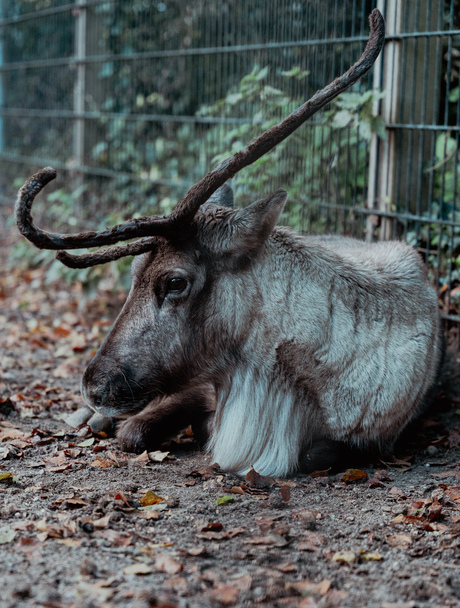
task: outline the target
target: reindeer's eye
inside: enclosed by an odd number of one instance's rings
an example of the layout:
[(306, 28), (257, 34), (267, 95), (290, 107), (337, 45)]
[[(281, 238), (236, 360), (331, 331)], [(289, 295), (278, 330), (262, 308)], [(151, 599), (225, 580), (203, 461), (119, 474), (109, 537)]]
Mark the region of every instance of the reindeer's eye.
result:
[(167, 280), (166, 286), (166, 292), (176, 294), (180, 293), (186, 289), (187, 285), (187, 280), (181, 277), (174, 277)]

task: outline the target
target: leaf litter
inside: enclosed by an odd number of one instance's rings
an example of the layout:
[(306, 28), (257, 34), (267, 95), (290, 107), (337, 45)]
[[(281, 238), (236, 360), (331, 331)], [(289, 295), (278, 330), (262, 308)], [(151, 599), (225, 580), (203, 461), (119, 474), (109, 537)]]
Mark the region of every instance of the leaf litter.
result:
[[(8, 571), (3, 590), (7, 608), (28, 604), (72, 608), (84, 605), (157, 606), (249, 605), (345, 607), (409, 604), (422, 608), (429, 605), (455, 606), (459, 599), (456, 573), (460, 566), (460, 472), (458, 398), (442, 397), (454, 407), (440, 412), (433, 411), (412, 438), (399, 446), (396, 457), (336, 474), (326, 470), (288, 480), (276, 480), (251, 467), (245, 479), (225, 472), (202, 453), (190, 449), (193, 438), (189, 431), (153, 451), (136, 456), (120, 453), (114, 438), (94, 433), (85, 421), (75, 429), (64, 422), (81, 404), (79, 384), (83, 370), (103, 338), (123, 298), (102, 293), (98, 301), (79, 308), (81, 286), (44, 288), (42, 270), (5, 274), (0, 268), (0, 291), (3, 295), (0, 361), (0, 550), (2, 571)], [(220, 505), (216, 502), (223, 497), (232, 497)]]

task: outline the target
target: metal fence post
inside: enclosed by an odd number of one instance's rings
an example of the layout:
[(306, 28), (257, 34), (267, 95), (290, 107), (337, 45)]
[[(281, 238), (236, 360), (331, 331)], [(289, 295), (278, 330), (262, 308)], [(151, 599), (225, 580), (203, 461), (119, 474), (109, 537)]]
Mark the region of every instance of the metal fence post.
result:
[[(370, 149), (369, 172), (368, 207), (382, 211), (391, 211), (391, 203), (394, 199), (395, 183), (396, 140), (394, 131), (388, 130), (386, 139), (380, 139), (375, 132), (372, 136)], [(374, 70), (373, 88), (385, 90), (385, 98), (379, 102), (374, 102), (374, 112), (381, 115), (387, 124), (396, 122), (396, 114), (398, 106), (399, 92), (398, 88), (399, 80), (397, 75), (400, 63), (400, 40), (389, 40), (385, 46), (384, 54), (377, 61)], [(391, 36), (400, 33), (403, 4), (408, 0), (378, 0), (377, 6), (384, 16), (386, 21), (386, 35)], [(367, 219), (366, 234), (366, 241), (372, 241), (376, 239), (376, 229), (380, 223), (377, 215), (369, 215)], [(392, 220), (381, 216), (379, 236), (379, 241), (390, 238), (392, 226)]]
[[(4, 136), (4, 126), (3, 117), (4, 116), (0, 115), (0, 154), (5, 151)], [(4, 60), (3, 27), (0, 31), (0, 67), (3, 66)], [(0, 108), (3, 108), (4, 104), (3, 77), (3, 73), (4, 72), (0, 71)], [(0, 21), (3, 16), (2, 6), (0, 2)]]
[(78, 171), (84, 165), (85, 145), (85, 121), (83, 117), (85, 109), (85, 105), (86, 51), (87, 11), (85, 4), (85, 0), (76, 0), (76, 8), (74, 9), (75, 21), (75, 47), (76, 75), (74, 89), (74, 103), (73, 101), (74, 113), (73, 144), (73, 160), (74, 168)]

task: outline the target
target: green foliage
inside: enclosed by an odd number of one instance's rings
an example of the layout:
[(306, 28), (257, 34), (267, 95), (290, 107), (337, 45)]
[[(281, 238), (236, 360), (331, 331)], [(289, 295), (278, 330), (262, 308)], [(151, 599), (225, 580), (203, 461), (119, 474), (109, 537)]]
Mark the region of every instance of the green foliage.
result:
[[(236, 176), (233, 184), (238, 202), (243, 204), (264, 196), (276, 187), (283, 185), (289, 190), (290, 203), (283, 221), (295, 228), (302, 229), (305, 210), (315, 208), (323, 201), (333, 172), (335, 194), (345, 200), (363, 200), (366, 195), (367, 145), (374, 131), (384, 136), (384, 124), (373, 112), (373, 102), (382, 98), (382, 93), (370, 91), (362, 93), (354, 91), (340, 95), (321, 119), (297, 131), (268, 154)], [(138, 129), (140, 124), (122, 120), (111, 121), (107, 140), (96, 144), (92, 151), (93, 159), (110, 164), (110, 154), (115, 148), (118, 167), (123, 170), (136, 170), (141, 177), (160, 180), (163, 174), (200, 179), (208, 163), (204, 150), (213, 156), (212, 164), (216, 164), (245, 146), (252, 139), (275, 124), (305, 101), (291, 94), (296, 82), (301, 90), (307, 89), (308, 72), (297, 66), (276, 75), (285, 86), (277, 88), (271, 84), (271, 68), (255, 66), (224, 98), (211, 105), (202, 105), (197, 112), (197, 116), (234, 119), (236, 114), (253, 117), (251, 121), (242, 119), (235, 124), (206, 127), (201, 137), (197, 137), (196, 126), (187, 122), (175, 131), (176, 139), (169, 139), (165, 134), (148, 142), (151, 163), (148, 173), (136, 162), (136, 148), (126, 144), (124, 128)], [(69, 269), (54, 260), (53, 252), (39, 251), (22, 240), (13, 250), (12, 260), (16, 265), (20, 262), (32, 265), (47, 265), (47, 280), (63, 279), (69, 282), (80, 281), (88, 298), (94, 296), (98, 282), (112, 289), (118, 284), (129, 286), (129, 261), (125, 258), (104, 266), (78, 270)], [(166, 194), (159, 188), (152, 189), (147, 180), (132, 185), (121, 178), (113, 181), (108, 193), (117, 201), (116, 208), (123, 206), (123, 212), (115, 212), (99, 221), (99, 230), (139, 214), (138, 201), (142, 201), (142, 214), (170, 212), (179, 197), (170, 191)], [(41, 225), (41, 215), (57, 227), (65, 217), (67, 226), (81, 226), (82, 221), (88, 221), (94, 230), (94, 216), (85, 217), (85, 212), (94, 213), (95, 194), (87, 184), (70, 192), (60, 189), (37, 201), (35, 212)], [(312, 228), (320, 232), (325, 219), (316, 215)], [(83, 196), (91, 203), (82, 207), (80, 201)], [(154, 95), (149, 103), (163, 103)], [(186, 163), (179, 167), (178, 158), (186, 159)], [(131, 133), (129, 138), (132, 142), (139, 133)], [(131, 186), (134, 194), (129, 196)]]
[[(331, 109), (294, 133), (274, 150), (257, 161), (235, 177), (233, 183), (238, 201), (245, 201), (265, 195), (274, 185), (287, 187), (290, 195), (290, 203), (285, 221), (294, 228), (302, 229), (306, 207), (312, 209), (324, 201), (333, 174), (334, 195), (341, 200), (364, 200), (366, 196), (367, 146), (373, 132), (385, 137), (383, 120), (373, 112), (373, 103), (383, 97), (383, 93), (375, 91), (358, 92), (353, 91), (341, 95), (334, 101)], [(222, 126), (214, 127), (207, 135), (207, 145), (215, 154), (212, 163), (217, 164), (243, 147), (262, 132), (277, 124), (282, 118), (305, 102), (303, 98), (294, 97), (289, 91), (293, 88), (290, 81), (294, 79), (302, 83), (302, 89), (307, 89), (308, 72), (298, 67), (279, 73), (285, 86), (276, 89), (269, 83), (270, 66), (261, 67), (256, 65), (224, 98), (211, 105), (203, 105), (198, 112), (198, 116), (217, 116), (231, 119), (235, 114), (235, 106), (242, 107), (253, 119), (228, 128), (222, 133)], [(322, 220), (318, 217), (313, 229), (320, 230)]]
[[(429, 251), (427, 258), (430, 274), (433, 281), (438, 280), (441, 285), (460, 281), (460, 164), (458, 160), (458, 143), (449, 131), (438, 135), (436, 140), (434, 164), (425, 171), (432, 172), (433, 188), (433, 198), (429, 210), (423, 214), (427, 219), (427, 223), (422, 225), (418, 230), (414, 229), (408, 233), (407, 240), (411, 245), (425, 249)], [(437, 220), (441, 222), (456, 222), (455, 226), (446, 225), (430, 222), (430, 220)]]

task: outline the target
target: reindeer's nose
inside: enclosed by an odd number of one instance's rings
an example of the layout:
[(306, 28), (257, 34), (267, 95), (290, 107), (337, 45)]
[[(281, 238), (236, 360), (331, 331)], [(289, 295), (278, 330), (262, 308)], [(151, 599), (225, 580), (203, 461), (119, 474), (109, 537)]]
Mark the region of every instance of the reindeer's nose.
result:
[(83, 398), (86, 404), (93, 409), (96, 410), (103, 408), (107, 398), (108, 391), (106, 386), (98, 385), (90, 385), (86, 382), (84, 377), (83, 379), (81, 390)]

